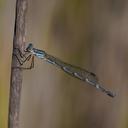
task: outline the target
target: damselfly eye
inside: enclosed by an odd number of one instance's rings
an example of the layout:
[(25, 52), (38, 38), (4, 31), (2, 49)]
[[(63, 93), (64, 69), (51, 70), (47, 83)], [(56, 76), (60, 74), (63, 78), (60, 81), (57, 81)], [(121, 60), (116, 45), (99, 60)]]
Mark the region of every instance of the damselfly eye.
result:
[(31, 43), (29, 43), (25, 51), (28, 52), (30, 52), (33, 48), (33, 44)]

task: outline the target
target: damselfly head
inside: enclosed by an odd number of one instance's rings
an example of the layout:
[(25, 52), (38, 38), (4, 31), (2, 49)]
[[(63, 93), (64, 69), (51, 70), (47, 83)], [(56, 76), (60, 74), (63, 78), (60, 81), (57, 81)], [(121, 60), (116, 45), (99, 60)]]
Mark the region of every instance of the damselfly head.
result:
[(33, 44), (31, 43), (29, 43), (28, 46), (27, 46), (25, 51), (27, 52), (31, 52), (33, 48)]

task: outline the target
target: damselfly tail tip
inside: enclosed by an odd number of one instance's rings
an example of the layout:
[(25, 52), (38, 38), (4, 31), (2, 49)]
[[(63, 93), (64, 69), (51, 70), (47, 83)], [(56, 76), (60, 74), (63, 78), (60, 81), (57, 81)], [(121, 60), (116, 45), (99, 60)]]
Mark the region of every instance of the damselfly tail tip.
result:
[(108, 90), (107, 95), (113, 98), (117, 95), (116, 94), (109, 91)]

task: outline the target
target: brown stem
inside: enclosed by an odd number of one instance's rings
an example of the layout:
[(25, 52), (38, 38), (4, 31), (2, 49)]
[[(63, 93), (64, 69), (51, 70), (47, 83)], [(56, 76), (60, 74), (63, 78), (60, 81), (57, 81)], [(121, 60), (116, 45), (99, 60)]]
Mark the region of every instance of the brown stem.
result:
[[(8, 128), (19, 128), (19, 118), (20, 102), (21, 93), (22, 83), (22, 70), (18, 68), (11, 68), (11, 72), (10, 89), (9, 106), (8, 123)], [(25, 18), (27, 7), (27, 0), (17, 0), (16, 3), (16, 7), (15, 24), (14, 32), (13, 43), (13, 51), (14, 49), (15, 48), (19, 48), (23, 53), (25, 38)], [(20, 65), (19, 64), (14, 56), (12, 54), (12, 67), (16, 67)]]

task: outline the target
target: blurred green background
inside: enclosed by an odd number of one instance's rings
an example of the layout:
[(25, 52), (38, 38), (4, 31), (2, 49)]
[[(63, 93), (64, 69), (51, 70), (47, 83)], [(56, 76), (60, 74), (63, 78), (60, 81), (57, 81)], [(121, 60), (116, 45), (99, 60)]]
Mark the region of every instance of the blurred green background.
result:
[[(127, 100), (128, 92), (128, 67), (127, 69), (128, 62), (127, 58), (128, 54), (128, 2), (125, 0), (49, 0), (28, 0), (28, 10), (26, 20), (26, 27), (27, 31), (26, 42), (33, 42), (34, 46), (40, 49), (44, 50), (68, 63), (82, 67), (97, 74), (101, 82), (107, 88), (113, 90), (117, 93), (117, 96), (113, 99), (96, 90), (96, 89), (83, 82), (73, 78), (64, 73), (55, 67), (38, 59), (35, 60), (35, 67), (32, 71), (23, 71), (23, 84), (21, 100), (20, 123), (20, 128), (128, 128), (128, 104)], [(0, 75), (0, 128), (7, 128), (8, 104), (9, 94), (12, 48), (13, 42), (13, 35), (15, 11), (15, 0), (0, 0)]]

